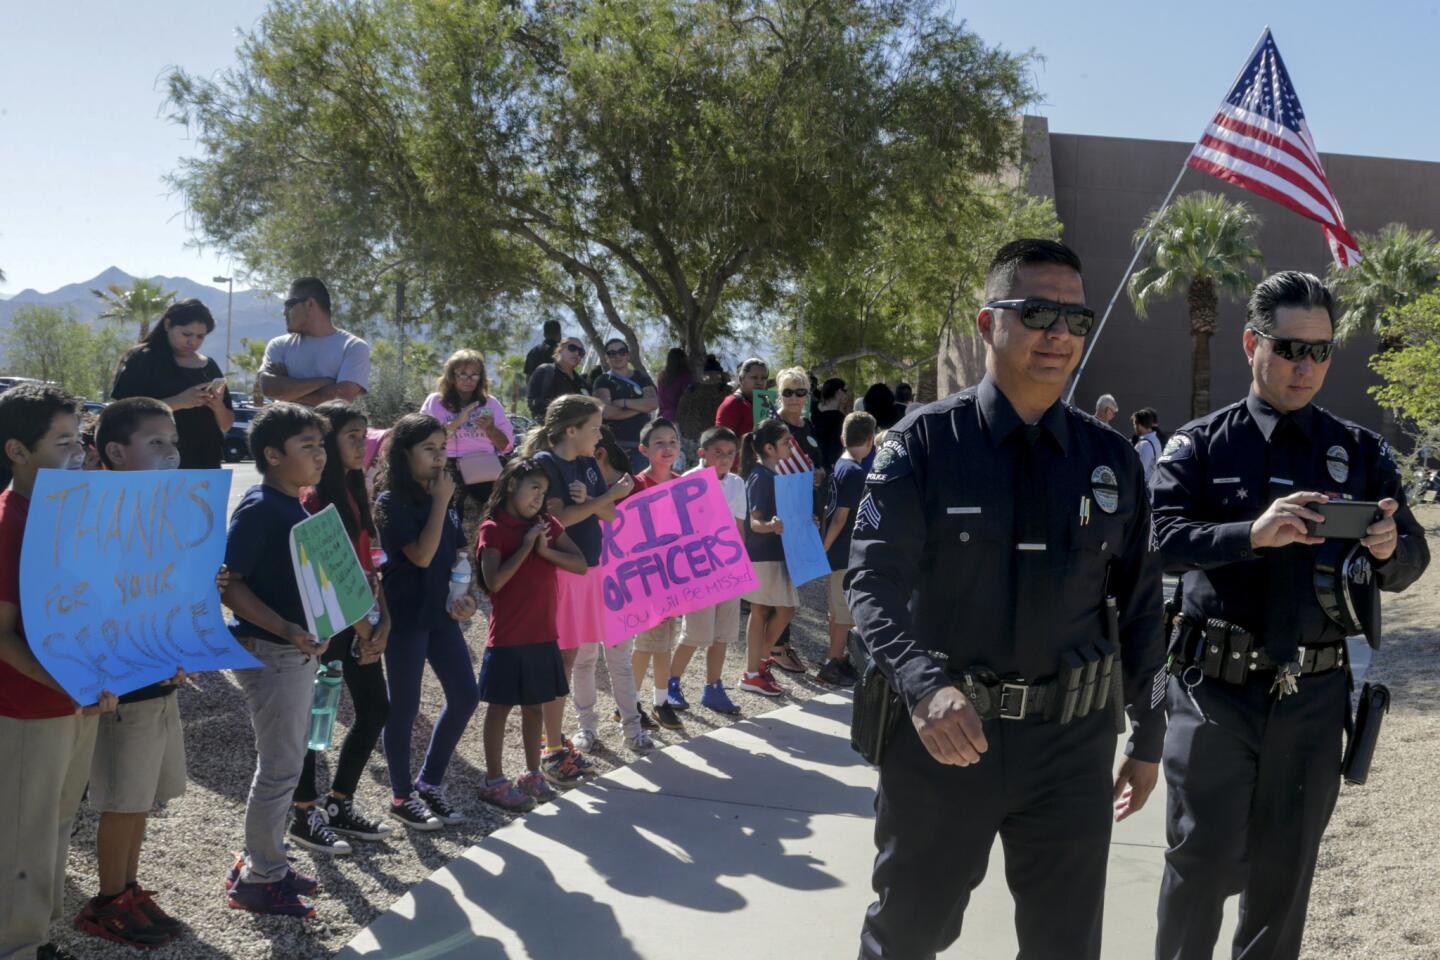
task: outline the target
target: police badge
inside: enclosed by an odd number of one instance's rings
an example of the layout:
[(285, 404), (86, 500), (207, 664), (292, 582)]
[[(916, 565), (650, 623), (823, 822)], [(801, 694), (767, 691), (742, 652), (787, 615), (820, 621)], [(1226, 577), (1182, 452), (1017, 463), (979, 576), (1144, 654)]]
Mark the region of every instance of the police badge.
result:
[(1348, 480), (1350, 466), (1348, 453), (1344, 447), (1337, 444), (1330, 447), (1326, 452), (1326, 466), (1328, 474), (1336, 483), (1343, 484)]
[(1095, 503), (1104, 513), (1113, 514), (1117, 511), (1119, 503), (1119, 489), (1117, 477), (1113, 469), (1105, 464), (1094, 469), (1091, 475), (1092, 492)]

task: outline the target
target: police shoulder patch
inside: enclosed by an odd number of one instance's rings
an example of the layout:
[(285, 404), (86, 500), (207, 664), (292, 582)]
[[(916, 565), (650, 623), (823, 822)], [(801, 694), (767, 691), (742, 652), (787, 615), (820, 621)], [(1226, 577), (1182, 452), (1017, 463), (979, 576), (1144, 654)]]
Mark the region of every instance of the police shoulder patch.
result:
[(1186, 433), (1178, 432), (1171, 436), (1158, 461), (1162, 463), (1178, 461), (1188, 459), (1194, 455), (1194, 442)]
[(876, 453), (875, 459), (867, 476), (867, 483), (885, 483), (909, 475), (912, 470), (908, 449), (901, 438), (888, 438), (880, 446)]

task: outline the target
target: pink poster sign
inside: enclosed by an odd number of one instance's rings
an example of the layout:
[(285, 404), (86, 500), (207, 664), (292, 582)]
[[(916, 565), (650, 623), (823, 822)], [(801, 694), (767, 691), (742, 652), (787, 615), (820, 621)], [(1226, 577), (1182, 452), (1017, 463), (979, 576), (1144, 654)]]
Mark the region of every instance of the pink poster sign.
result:
[(603, 525), (602, 564), (607, 643), (614, 644), (657, 625), (661, 620), (714, 605), (758, 586), (749, 559), (715, 472), (709, 469), (681, 476), (619, 502), (615, 521)]

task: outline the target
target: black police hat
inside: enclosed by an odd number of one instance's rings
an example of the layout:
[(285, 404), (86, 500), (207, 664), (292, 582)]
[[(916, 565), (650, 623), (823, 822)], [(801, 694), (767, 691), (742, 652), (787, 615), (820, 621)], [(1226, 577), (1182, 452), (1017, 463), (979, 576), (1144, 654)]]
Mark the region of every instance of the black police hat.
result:
[(1330, 539), (1326, 541), (1317, 554), (1313, 580), (1317, 600), (1328, 617), (1349, 635), (1363, 634), (1373, 649), (1379, 649), (1381, 640), (1381, 610), (1372, 558), (1361, 544), (1353, 540)]

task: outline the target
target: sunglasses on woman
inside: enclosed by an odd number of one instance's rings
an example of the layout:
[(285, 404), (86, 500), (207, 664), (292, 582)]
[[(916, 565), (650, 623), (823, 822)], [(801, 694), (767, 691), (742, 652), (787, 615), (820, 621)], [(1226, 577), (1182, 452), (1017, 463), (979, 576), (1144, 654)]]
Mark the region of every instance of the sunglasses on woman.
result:
[(1336, 347), (1335, 341), (1308, 341), (1290, 338), (1281, 338), (1252, 329), (1256, 336), (1271, 342), (1273, 351), (1278, 356), (1289, 361), (1298, 362), (1310, 356), (1318, 363), (1326, 362), (1332, 355)]
[(579, 354), (583, 353), (583, 348), (575, 344), (567, 343), (563, 346), (565, 351)]
[(787, 388), (780, 391), (783, 398), (803, 398), (808, 396), (808, 390), (803, 388), (797, 389)]
[(619, 347), (621, 348), (607, 349), (606, 352), (607, 355), (612, 357), (617, 356), (628, 355), (629, 353), (628, 347)]
[(1018, 311), (1023, 326), (1035, 330), (1049, 330), (1058, 318), (1064, 317), (1069, 334), (1080, 337), (1087, 335), (1095, 321), (1094, 311), (1089, 307), (1078, 304), (1068, 304), (1042, 298), (1028, 298), (1024, 299), (996, 300), (985, 303), (986, 308)]

